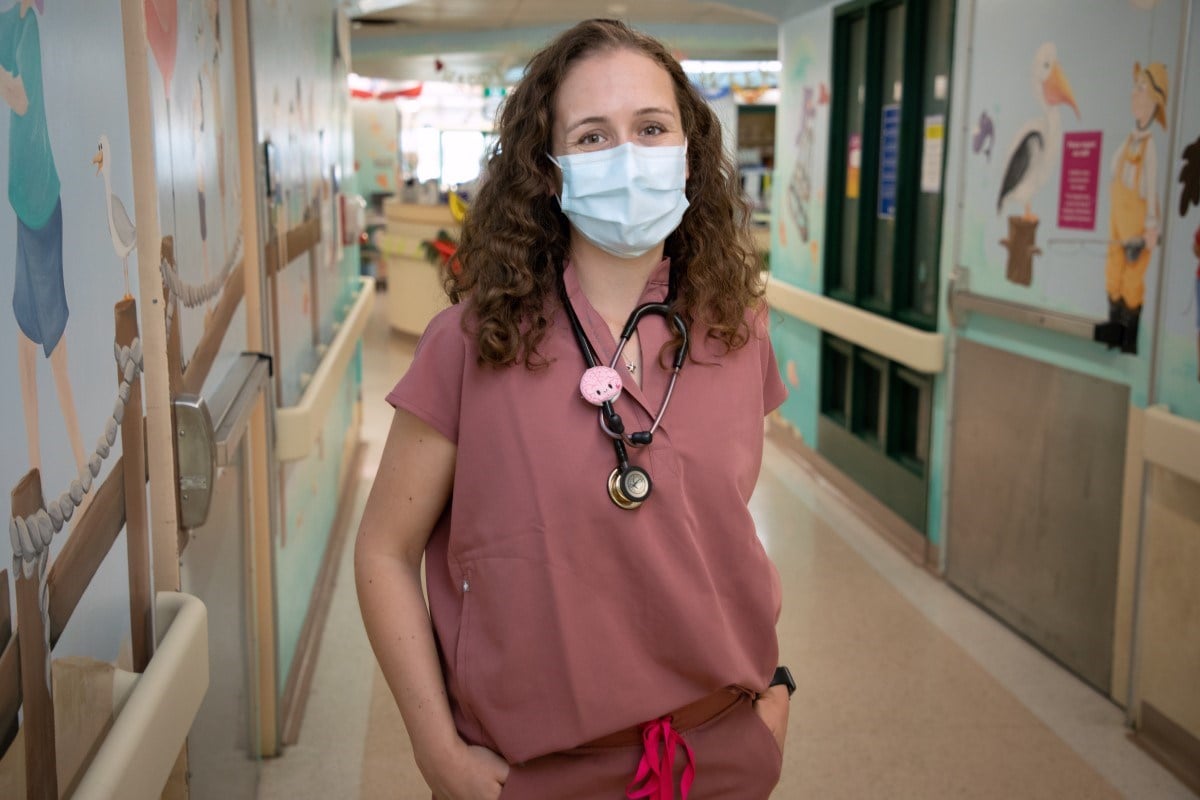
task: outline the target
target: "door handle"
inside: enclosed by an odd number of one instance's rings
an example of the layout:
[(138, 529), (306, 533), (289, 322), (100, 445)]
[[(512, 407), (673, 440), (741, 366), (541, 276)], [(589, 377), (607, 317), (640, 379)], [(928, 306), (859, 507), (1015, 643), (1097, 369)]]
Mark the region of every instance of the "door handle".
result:
[(216, 466), (216, 445), (211, 415), (203, 397), (185, 394), (177, 397), (173, 403), (176, 427), (176, 447), (179, 490), (180, 527), (187, 529), (197, 528), (206, 521), (211, 503)]

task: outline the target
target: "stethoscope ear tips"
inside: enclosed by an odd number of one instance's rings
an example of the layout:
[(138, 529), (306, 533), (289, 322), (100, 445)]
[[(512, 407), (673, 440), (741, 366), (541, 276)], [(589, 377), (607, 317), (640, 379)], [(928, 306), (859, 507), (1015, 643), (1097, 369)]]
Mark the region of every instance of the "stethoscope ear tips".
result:
[(619, 507), (626, 510), (633, 510), (639, 507), (648, 497), (652, 489), (652, 483), (647, 472), (638, 466), (630, 466), (623, 473), (619, 468), (613, 470), (609, 477), (608, 484), (608, 490), (611, 500)]

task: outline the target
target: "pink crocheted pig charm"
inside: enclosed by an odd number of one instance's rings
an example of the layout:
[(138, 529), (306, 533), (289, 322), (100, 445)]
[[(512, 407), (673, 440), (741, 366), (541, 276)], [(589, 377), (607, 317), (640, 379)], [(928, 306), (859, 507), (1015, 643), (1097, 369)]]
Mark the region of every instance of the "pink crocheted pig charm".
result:
[(612, 368), (605, 366), (596, 366), (586, 370), (580, 381), (580, 391), (583, 398), (593, 405), (599, 406), (608, 401), (616, 400), (622, 389), (622, 383), (620, 375)]

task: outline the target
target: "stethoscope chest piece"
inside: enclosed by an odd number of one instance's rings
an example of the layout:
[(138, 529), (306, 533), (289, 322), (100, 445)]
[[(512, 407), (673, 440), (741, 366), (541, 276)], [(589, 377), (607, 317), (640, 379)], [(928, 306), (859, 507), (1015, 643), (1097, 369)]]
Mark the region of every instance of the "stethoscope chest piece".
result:
[(608, 481), (608, 492), (611, 500), (619, 507), (626, 510), (632, 510), (637, 508), (644, 502), (651, 492), (652, 484), (648, 473), (640, 467), (630, 466), (623, 471), (619, 468), (615, 468), (610, 475)]

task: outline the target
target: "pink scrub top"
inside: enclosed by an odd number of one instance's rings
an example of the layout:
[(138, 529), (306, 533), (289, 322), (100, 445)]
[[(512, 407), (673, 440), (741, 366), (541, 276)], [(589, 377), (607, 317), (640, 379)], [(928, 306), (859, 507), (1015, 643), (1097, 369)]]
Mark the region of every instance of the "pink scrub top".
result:
[[(428, 542), (425, 559), (428, 601), (456, 726), (465, 740), (494, 749), (512, 764), (571, 748), (665, 714), (730, 685), (765, 690), (778, 661), (776, 625), (782, 601), (778, 574), (761, 544), (747, 505), (760, 472), (764, 417), (787, 397), (766, 328), (766, 311), (747, 313), (753, 333), (747, 345), (730, 353), (701, 334), (692, 336), (692, 357), (684, 364), (664, 419), (648, 448), (629, 448), (631, 462), (650, 471), (652, 495), (638, 510), (621, 510), (608, 499), (607, 480), (616, 463), (613, 445), (598, 425), (598, 410), (580, 397), (579, 380), (586, 367), (564, 312), (554, 298), (551, 327), (538, 349), (551, 363), (544, 370), (480, 365), (474, 340), (461, 329), (468, 302), (447, 308), (428, 325), (408, 371), (386, 400), (418, 417), (458, 446), (452, 497)], [(631, 381), (615, 404), (628, 432), (650, 429), (670, 374), (657, 366), (657, 354), (670, 335), (663, 317), (648, 314), (639, 327), (643, 356), (643, 388)], [(609, 362), (616, 344), (606, 324), (585, 297), (569, 264), (563, 278), (573, 305), (601, 361)], [(649, 280), (640, 302), (661, 302), (666, 296), (669, 262), (664, 260)]]

